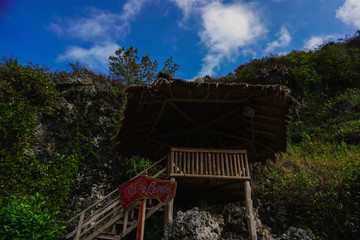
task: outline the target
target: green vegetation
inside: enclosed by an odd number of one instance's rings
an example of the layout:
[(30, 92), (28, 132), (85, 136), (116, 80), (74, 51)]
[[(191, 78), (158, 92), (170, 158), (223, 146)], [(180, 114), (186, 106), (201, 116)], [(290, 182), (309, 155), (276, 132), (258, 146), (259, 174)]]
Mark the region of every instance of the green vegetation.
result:
[(83, 134), (79, 128), (60, 154), (52, 159), (42, 159), (38, 157), (32, 148), (38, 125), (38, 114), (46, 114), (52, 118), (51, 108), (54, 103), (60, 99), (60, 94), (52, 79), (65, 77), (66, 73), (62, 72), (51, 72), (48, 68), (29, 63), (25, 66), (20, 65), (16, 59), (2, 59), (0, 66), (0, 200), (1, 204), (0, 215), (2, 226), (0, 234), (1, 239), (54, 239), (60, 232), (62, 228), (56, 218), (59, 209), (63, 209), (69, 197), (69, 190), (78, 173), (79, 164), (90, 155), (95, 153), (93, 149), (94, 144), (89, 134)]
[(139, 84), (150, 83), (156, 79), (158, 73), (160, 72), (170, 77), (174, 76), (180, 65), (173, 63), (173, 58), (171, 57), (164, 62), (164, 66), (162, 70), (158, 72), (158, 64), (157, 60), (152, 61), (149, 55), (145, 55), (140, 59), (138, 55), (138, 49), (131, 46), (127, 51), (124, 47), (118, 49), (115, 53), (116, 56), (109, 56), (110, 73), (126, 86), (133, 84)]
[(287, 153), (279, 155), (275, 162), (260, 166), (260, 174), (255, 181), (256, 189), (256, 194), (265, 200), (271, 201), (275, 206), (285, 206), (291, 214), (298, 226), (307, 226), (316, 234), (318, 239), (356, 239), (360, 231), (360, 99), (360, 31), (354, 36), (336, 43), (332, 42), (326, 44), (313, 51), (295, 51), (283, 56), (272, 56), (253, 60), (249, 63), (239, 66), (235, 71), (220, 79), (222, 81), (244, 81), (249, 83), (266, 84), (280, 84), (288, 86), (301, 105), (300, 109), (294, 113), (290, 129), (291, 142), (289, 144)]
[(307, 140), (298, 145), (291, 145), (287, 153), (278, 156), (276, 163), (271, 163), (264, 167), (263, 174), (268, 177), (262, 179), (261, 183), (258, 186), (258, 191), (263, 198), (270, 199), (278, 204), (285, 205), (299, 226), (306, 226), (315, 231), (319, 239), (327, 239), (333, 237), (338, 237), (335, 239), (355, 239), (360, 230), (360, 146), (352, 146), (345, 143), (327, 143), (311, 140)]
[(0, 200), (0, 222), (2, 223), (0, 226), (0, 239), (5, 240), (22, 239), (47, 240), (60, 239), (60, 237), (64, 228), (56, 219), (55, 221), (56, 215), (60, 212), (51, 212), (47, 207), (46, 199), (43, 199), (37, 192), (35, 195), (15, 196), (2, 197)]
[(151, 166), (151, 161), (148, 159), (143, 158), (138, 156), (133, 156), (133, 157), (125, 159), (125, 172), (130, 176), (128, 177), (133, 177), (143, 172), (147, 168)]

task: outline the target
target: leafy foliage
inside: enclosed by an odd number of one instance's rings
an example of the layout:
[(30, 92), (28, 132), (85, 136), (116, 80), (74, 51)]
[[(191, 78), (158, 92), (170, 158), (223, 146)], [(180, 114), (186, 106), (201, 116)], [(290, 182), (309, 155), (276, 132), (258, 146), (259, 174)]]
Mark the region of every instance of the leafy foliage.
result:
[(26, 66), (22, 66), (15, 59), (8, 59), (0, 64), (0, 179), (0, 194), (9, 196), (15, 194), (31, 194), (38, 192), (43, 196), (48, 196), (47, 203), (49, 208), (53, 209), (57, 209), (64, 205), (69, 195), (69, 189), (72, 182), (77, 175), (78, 165), (89, 154), (93, 154), (92, 148), (94, 144), (89, 137), (84, 135), (78, 130), (76, 136), (70, 141), (61, 154), (54, 159), (39, 160), (36, 155), (31, 149), (34, 136), (38, 123), (37, 118), (37, 114), (44, 111), (59, 98), (59, 93), (53, 84), (52, 77), (56, 77), (56, 73), (52, 73), (46, 68), (42, 68), (36, 65), (30, 63)]
[(277, 162), (265, 167), (265, 174), (268, 174), (272, 182), (262, 182), (262, 186), (260, 192), (266, 198), (279, 203), (287, 205), (291, 212), (297, 219), (299, 225), (304, 225), (316, 231), (319, 238), (326, 238), (332, 236), (336, 236), (343, 239), (355, 239), (360, 230), (360, 162), (360, 147), (356, 146), (348, 145), (344, 143), (339, 144), (318, 142), (314, 141), (305, 141), (299, 145), (291, 145), (287, 153), (278, 157)]
[(134, 156), (128, 159), (125, 159), (125, 163), (126, 173), (131, 177), (133, 177), (141, 173), (142, 172), (151, 165), (151, 163), (149, 159), (146, 159), (138, 156)]
[[(140, 58), (138, 55), (138, 49), (131, 46), (128, 50), (123, 47), (115, 51), (115, 56), (110, 56), (109, 59), (110, 68), (110, 72), (113, 76), (118, 77), (121, 82), (126, 86), (133, 84), (138, 84), (151, 83), (156, 77), (158, 69), (158, 64), (157, 60), (152, 61), (149, 55), (146, 55)], [(163, 73), (173, 77), (178, 69), (179, 68), (178, 64), (174, 64), (172, 57), (171, 57), (164, 62), (164, 68), (160, 71)]]
[(0, 239), (4, 240), (21, 239), (37, 239), (42, 240), (51, 239), (58, 239), (64, 228), (56, 219), (58, 212), (52, 212), (47, 208), (46, 199), (42, 199), (39, 193), (32, 195), (26, 195), (21, 197), (13, 195), (11, 196), (2, 196), (0, 199), (0, 222), (2, 223), (0, 226)]

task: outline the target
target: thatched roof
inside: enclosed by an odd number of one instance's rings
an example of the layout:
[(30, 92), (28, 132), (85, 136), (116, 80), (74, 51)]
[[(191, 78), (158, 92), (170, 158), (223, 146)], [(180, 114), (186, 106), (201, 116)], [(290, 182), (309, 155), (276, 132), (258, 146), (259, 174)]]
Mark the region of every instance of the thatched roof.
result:
[(248, 151), (248, 161), (261, 161), (274, 157), (275, 153), (286, 150), (288, 135), (288, 126), (291, 119), (290, 112), (291, 107), (299, 103), (291, 96), (288, 88), (278, 85), (253, 85), (242, 83), (211, 83), (189, 82), (177, 79), (167, 79), (159, 78), (151, 85), (130, 86), (126, 90), (127, 102), (120, 128), (113, 140), (115, 149), (120, 155), (125, 156), (137, 155), (156, 160), (166, 155), (171, 147), (211, 148), (220, 149), (244, 149)]

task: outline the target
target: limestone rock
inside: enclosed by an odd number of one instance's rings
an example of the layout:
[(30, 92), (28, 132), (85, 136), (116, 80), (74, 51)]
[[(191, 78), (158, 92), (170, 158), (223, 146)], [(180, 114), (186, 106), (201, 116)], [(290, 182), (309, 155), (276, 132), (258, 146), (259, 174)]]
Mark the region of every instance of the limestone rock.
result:
[(315, 236), (314, 235), (310, 229), (306, 229), (298, 228), (292, 226), (286, 234), (285, 233), (281, 239), (282, 240), (313, 240)]
[(213, 218), (209, 212), (201, 211), (197, 208), (192, 209), (185, 212), (178, 211), (177, 215), (172, 224), (167, 225), (165, 231), (164, 235), (163, 240), (216, 240), (220, 239), (221, 235), (221, 228), (218, 222)]

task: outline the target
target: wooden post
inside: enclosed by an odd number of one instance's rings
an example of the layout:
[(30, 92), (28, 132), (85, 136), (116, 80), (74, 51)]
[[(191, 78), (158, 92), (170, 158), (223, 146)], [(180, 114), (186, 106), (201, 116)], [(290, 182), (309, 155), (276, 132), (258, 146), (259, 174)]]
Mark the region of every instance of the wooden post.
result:
[[(174, 200), (173, 198), (170, 202), (165, 205), (164, 222), (164, 227), (168, 224), (173, 222), (173, 210)], [(175, 181), (175, 178), (172, 178), (169, 180), (174, 181)]]
[(144, 231), (146, 215), (146, 199), (144, 199), (140, 201), (140, 204), (138, 216), (137, 233), (136, 240), (143, 240), (144, 238)]
[(257, 233), (254, 218), (253, 213), (253, 209), (251, 197), (251, 190), (250, 181), (248, 180), (247, 179), (244, 183), (245, 197), (246, 215), (248, 223), (249, 234), (250, 240), (257, 240)]
[(76, 240), (80, 239), (81, 229), (82, 231), (83, 220), (84, 222), (85, 210), (80, 216), (80, 218), (77, 229), (75, 238)]

